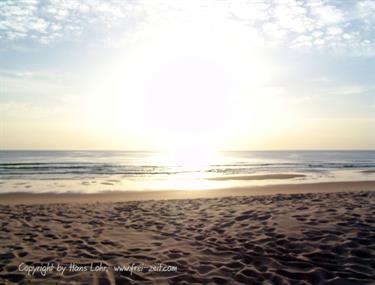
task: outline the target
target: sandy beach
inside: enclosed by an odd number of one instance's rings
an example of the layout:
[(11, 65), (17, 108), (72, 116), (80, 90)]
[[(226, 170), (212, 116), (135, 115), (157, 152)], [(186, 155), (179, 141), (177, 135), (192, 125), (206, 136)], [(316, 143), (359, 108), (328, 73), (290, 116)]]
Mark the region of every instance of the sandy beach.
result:
[(20, 283), (25, 284), (373, 284), (375, 273), (375, 237), (375, 200), (375, 181), (362, 182), (325, 183), (260, 187), (214, 191), (190, 191), (189, 200), (185, 191), (179, 192), (139, 193), (120, 193), (88, 195), (70, 194), (6, 194), (0, 196), (1, 248), (0, 280), (6, 284)]
[(375, 67), (374, 28), (375, 0), (263, 0), (209, 1), (34, 0), (0, 1), (0, 285), (23, 284), (46, 285), (238, 285), (375, 285), (375, 125), (374, 106)]

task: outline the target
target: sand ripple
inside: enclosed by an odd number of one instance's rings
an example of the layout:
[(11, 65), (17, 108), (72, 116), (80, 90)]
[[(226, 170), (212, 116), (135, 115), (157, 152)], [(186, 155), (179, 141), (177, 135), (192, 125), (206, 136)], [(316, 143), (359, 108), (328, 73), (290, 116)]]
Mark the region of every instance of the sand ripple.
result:
[[(374, 284), (375, 276), (375, 192), (323, 193), (182, 200), (84, 204), (22, 205), (0, 206), (0, 283), (48, 284), (83, 284)], [(91, 265), (124, 265), (132, 263), (152, 265), (160, 263), (178, 267), (178, 272), (115, 272), (111, 270), (104, 272), (67, 272), (62, 276), (53, 271), (44, 277), (39, 274), (32, 276), (18, 270), (20, 262), (31, 265), (42, 265), (48, 262), (66, 264), (73, 262), (80, 266)]]

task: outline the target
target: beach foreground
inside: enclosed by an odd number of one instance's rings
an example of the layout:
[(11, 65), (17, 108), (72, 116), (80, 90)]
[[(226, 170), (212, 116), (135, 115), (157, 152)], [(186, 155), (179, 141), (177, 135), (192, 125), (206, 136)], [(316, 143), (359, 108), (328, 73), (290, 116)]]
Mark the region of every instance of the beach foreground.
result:
[(375, 192), (368, 191), (317, 193), (224, 197), (220, 198), (98, 203), (78, 203), (35, 205), (0, 205), (1, 235), (0, 243), (1, 261), (0, 280), (6, 284), (10, 282), (40, 284), (95, 284), (319, 284), (373, 284), (375, 273)]

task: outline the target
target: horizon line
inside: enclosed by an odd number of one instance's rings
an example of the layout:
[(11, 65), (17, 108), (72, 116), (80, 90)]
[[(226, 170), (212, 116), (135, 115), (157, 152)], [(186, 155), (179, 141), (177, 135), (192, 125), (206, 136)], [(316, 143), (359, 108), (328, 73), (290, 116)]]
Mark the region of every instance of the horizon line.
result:
[[(129, 150), (123, 149), (32, 149), (11, 148), (7, 149), (0, 149), (0, 151), (56, 151), (56, 152), (60, 151), (62, 152), (66, 151), (76, 152), (81, 151), (112, 152), (110, 151), (117, 152), (115, 151), (122, 152), (166, 152), (169, 150), (147, 150), (127, 149)], [(214, 150), (220, 152), (238, 152), (255, 151), (253, 152), (272, 151), (375, 151), (375, 149), (365, 148), (355, 148), (351, 149), (347, 148), (318, 148), (294, 149), (249, 149), (227, 150)], [(185, 150), (180, 150), (183, 151)]]

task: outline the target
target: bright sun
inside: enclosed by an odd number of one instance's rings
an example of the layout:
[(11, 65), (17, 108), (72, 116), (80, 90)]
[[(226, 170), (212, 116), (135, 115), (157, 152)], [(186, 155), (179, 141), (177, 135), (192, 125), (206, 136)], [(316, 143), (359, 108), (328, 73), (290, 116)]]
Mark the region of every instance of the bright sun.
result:
[(98, 99), (96, 105), (103, 111), (108, 101), (112, 102), (107, 108), (110, 112), (104, 113), (108, 120), (116, 121), (118, 125), (117, 130), (124, 134), (124, 140), (130, 135), (138, 137), (139, 141), (150, 143), (156, 149), (178, 150), (183, 149), (198, 150), (207, 149), (214, 150), (237, 133), (248, 131), (249, 123), (261, 106), (253, 95), (268, 79), (270, 71), (256, 46), (253, 38), (243, 38), (242, 34), (223, 28), (221, 32), (190, 27), (165, 28), (141, 41), (133, 51), (123, 56), (123, 60), (114, 64), (101, 84), (95, 91), (97, 98), (102, 98), (104, 91), (108, 94), (105, 103)]

